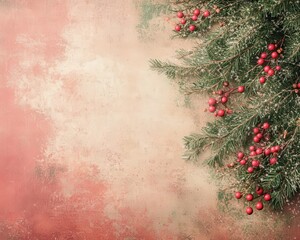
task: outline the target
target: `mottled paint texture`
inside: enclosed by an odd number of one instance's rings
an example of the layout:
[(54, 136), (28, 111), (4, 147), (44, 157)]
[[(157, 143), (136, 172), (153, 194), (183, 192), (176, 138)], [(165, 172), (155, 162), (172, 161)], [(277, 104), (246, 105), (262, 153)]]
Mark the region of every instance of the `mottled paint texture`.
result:
[(149, 70), (148, 58), (171, 58), (175, 49), (186, 42), (180, 40), (170, 41), (168, 32), (161, 35), (154, 35), (155, 40), (145, 43), (140, 40), (135, 27), (138, 23), (138, 11), (132, 1), (104, 0), (9, 0), (0, 2), (0, 70), (1, 74), (0, 95), (0, 239), (51, 239), (122, 239), (126, 240), (187, 239), (231, 239), (244, 233), (237, 223), (227, 219), (217, 210), (216, 187), (210, 183), (207, 169), (182, 160), (182, 137), (200, 128), (208, 120), (202, 110), (205, 105), (203, 98), (196, 97), (191, 108), (184, 108), (184, 99), (172, 84)]

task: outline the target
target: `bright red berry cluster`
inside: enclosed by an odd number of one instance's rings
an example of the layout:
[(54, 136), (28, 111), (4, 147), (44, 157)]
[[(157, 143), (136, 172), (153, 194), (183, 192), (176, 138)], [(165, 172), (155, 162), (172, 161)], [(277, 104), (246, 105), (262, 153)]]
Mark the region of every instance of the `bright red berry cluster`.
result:
[[(270, 124), (267, 122), (264, 123), (258, 125), (258, 127), (253, 128), (254, 137), (253, 138), (254, 145), (250, 146), (249, 149), (249, 155), (247, 156), (242, 152), (238, 152), (237, 155), (237, 162), (239, 162), (241, 166), (242, 165), (247, 167), (247, 172), (251, 174), (255, 171), (255, 169), (262, 166), (260, 161), (259, 158), (262, 158), (264, 161), (264, 164), (267, 164), (273, 165), (277, 163), (278, 159), (277, 157), (279, 152), (283, 149), (280, 145), (270, 146), (268, 144), (270, 137), (268, 130), (270, 128)], [(265, 160), (268, 159), (268, 163)]]
[(296, 83), (293, 84), (293, 88), (294, 90), (293, 91), (298, 94), (300, 95), (300, 82)]
[(245, 87), (244, 86), (240, 86), (235, 88), (231, 88), (229, 85), (229, 82), (225, 81), (223, 84), (223, 89), (222, 89), (215, 92), (213, 93), (219, 96), (215, 98), (209, 98), (208, 102), (209, 106), (207, 110), (212, 113), (214, 113), (216, 117), (223, 117), (227, 114), (231, 114), (233, 111), (227, 107), (227, 104), (231, 95), (235, 93), (242, 93), (245, 91)]
[[(193, 32), (197, 30), (197, 26), (196, 25), (205, 19), (209, 17), (210, 17), (211, 13), (209, 10), (204, 10), (197, 8), (191, 12), (187, 12), (185, 13), (181, 11), (177, 12), (177, 16), (180, 20), (180, 21), (175, 27), (175, 31), (179, 32), (180, 31), (183, 29), (190, 30), (188, 31)], [(216, 6), (214, 6), (214, 9), (216, 13), (220, 13), (220, 9)]]
[[(262, 200), (263, 202), (263, 200), (268, 202), (269, 201), (271, 200), (271, 194), (269, 193), (265, 193), (262, 187), (257, 187), (255, 193), (256, 194), (248, 193), (245, 196), (246, 201), (250, 203), (251, 202), (255, 199), (259, 199), (260, 200), (256, 202), (255, 206), (257, 210), (262, 210), (264, 207)], [(249, 216), (250, 215), (253, 213), (253, 208), (249, 206), (246, 208), (246, 212)], [(239, 191), (235, 193), (235, 198), (237, 199), (241, 199), (243, 196), (243, 194)]]
[(261, 53), (260, 57), (257, 61), (257, 64), (261, 66), (263, 68), (263, 72), (267, 75), (259, 77), (259, 81), (262, 85), (263, 84), (266, 82), (267, 78), (274, 76), (276, 72), (281, 70), (281, 66), (278, 65), (278, 57), (279, 59), (281, 52), (282, 54), (282, 48), (278, 47), (278, 44), (274, 44), (272, 43), (268, 45), (268, 51), (266, 52)]

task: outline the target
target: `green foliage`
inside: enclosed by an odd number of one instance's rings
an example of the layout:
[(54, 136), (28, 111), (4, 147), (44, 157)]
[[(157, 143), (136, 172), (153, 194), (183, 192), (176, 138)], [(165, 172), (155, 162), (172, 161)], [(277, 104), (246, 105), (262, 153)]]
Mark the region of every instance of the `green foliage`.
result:
[[(236, 166), (235, 170), (240, 189), (247, 191), (255, 191), (255, 186), (261, 186), (272, 193), (271, 205), (275, 208), (282, 208), (286, 202), (299, 192), (300, 186), (300, 166), (299, 161), (300, 151), (300, 96), (294, 92), (292, 85), (300, 80), (300, 5), (298, 1), (286, 0), (226, 0), (177, 0), (170, 5), (175, 15), (178, 10), (190, 13), (197, 7), (203, 9), (211, 9), (212, 15), (208, 18), (195, 23), (197, 27), (195, 32), (189, 32), (187, 27), (183, 26), (183, 31), (173, 33), (175, 37), (190, 38), (197, 38), (201, 41), (191, 51), (181, 50), (177, 51), (177, 57), (180, 63), (167, 62), (155, 59), (150, 61), (152, 69), (164, 74), (169, 78), (177, 81), (181, 89), (187, 94), (195, 94), (203, 91), (211, 94), (218, 89), (227, 81), (234, 86), (244, 85), (247, 89), (243, 94), (236, 97), (231, 103), (235, 113), (208, 123), (201, 133), (193, 134), (184, 138), (184, 143), (186, 148), (185, 159), (196, 161), (205, 149), (211, 149), (211, 155), (207, 162), (210, 166), (221, 166), (239, 151), (246, 151), (251, 144), (252, 134), (252, 128), (265, 121), (271, 124), (271, 139), (269, 144), (284, 146), (278, 157), (278, 164), (270, 166), (268, 157), (261, 157), (262, 166), (251, 175), (245, 171), (246, 166)], [(261, 67), (256, 64), (259, 55), (267, 49), (268, 43), (277, 43), (284, 51), (276, 64), (281, 66), (282, 70), (278, 72), (263, 85), (258, 82), (259, 77), (264, 75)], [(220, 13), (213, 12), (216, 6), (220, 9)], [(189, 19), (187, 25), (191, 23)]]

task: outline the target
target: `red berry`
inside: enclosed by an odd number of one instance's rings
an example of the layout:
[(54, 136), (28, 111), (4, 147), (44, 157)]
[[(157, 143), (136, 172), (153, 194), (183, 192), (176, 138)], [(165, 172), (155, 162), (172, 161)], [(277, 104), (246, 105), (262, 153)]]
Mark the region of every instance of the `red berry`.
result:
[(194, 15), (193, 14), (192, 19), (193, 21), (197, 21), (198, 20), (198, 16)]
[(250, 146), (249, 149), (251, 151), (255, 151), (256, 149), (256, 147), (254, 146)]
[(298, 82), (297, 87), (300, 88), (300, 83), (299, 84)]
[(258, 137), (260, 139), (264, 138), (263, 137), (262, 133), (259, 133), (255, 136)]
[(253, 209), (251, 207), (247, 207), (246, 209), (246, 213), (249, 215), (251, 215), (253, 213)]
[(183, 12), (179, 11), (177, 14), (178, 19), (179, 18), (183, 18), (184, 16)]
[(255, 151), (251, 151), (250, 154), (250, 156), (256, 156), (256, 152)]
[(194, 15), (199, 16), (200, 14), (200, 9), (195, 9), (194, 11)]
[(260, 164), (261, 163), (257, 160), (253, 160), (252, 163), (253, 168), (254, 167), (258, 167)]
[(260, 129), (256, 127), (257, 128), (253, 128), (253, 133), (256, 134), (260, 133)]
[(268, 50), (272, 51), (275, 50), (276, 47), (275, 44), (269, 44), (268, 46)]
[(256, 153), (258, 155), (263, 153), (263, 149), (261, 148), (257, 148)]
[(176, 31), (180, 31), (181, 30), (181, 26), (180, 25), (176, 25), (175, 28)]
[(224, 96), (224, 97), (221, 98), (221, 102), (224, 103), (226, 103), (228, 100), (228, 98)]
[(256, 192), (258, 195), (262, 195), (263, 193), (263, 188), (259, 187), (256, 188)]
[(265, 59), (266, 57), (267, 59), (267, 54), (268, 53), (265, 52), (261, 53), (261, 58)]
[(243, 86), (239, 86), (238, 88), (238, 92), (241, 93), (243, 93), (245, 91), (245, 87)]
[(225, 115), (225, 111), (222, 109), (220, 109), (217, 113), (219, 117), (223, 117)]
[(257, 62), (258, 65), (263, 65), (265, 61), (263, 58), (259, 58)]
[(259, 81), (262, 85), (263, 84), (266, 82), (266, 78), (264, 77), (260, 77)]
[(276, 52), (272, 52), (271, 57), (274, 59), (278, 58), (278, 53)]
[(265, 148), (264, 154), (268, 156), (269, 155), (271, 154), (271, 151), (268, 147), (266, 150)]
[(255, 143), (259, 143), (261, 139), (256, 136), (253, 138), (253, 140)]
[(276, 149), (273, 145), (273, 147), (271, 147), (270, 151), (271, 149), (271, 153), (275, 153), (276, 151)]
[(278, 71), (282, 70), (281, 69), (281, 66), (278, 65), (274, 68)]
[(271, 199), (271, 195), (267, 193), (267, 194), (264, 195), (264, 200), (266, 201), (270, 201)]
[(214, 113), (216, 111), (216, 107), (214, 106), (209, 106), (208, 110), (210, 111), (208, 112)]
[(242, 159), (244, 160), (240, 160), (240, 164), (243, 165), (247, 164), (246, 163), (246, 160)]
[(268, 73), (268, 72), (271, 68), (271, 67), (267, 65), (267, 66), (264, 67), (264, 72)]
[(189, 29), (191, 32), (195, 31), (196, 27), (195, 25), (191, 25), (190, 24)]
[(210, 16), (210, 11), (206, 10), (205, 12), (204, 10), (203, 16), (206, 18)]
[(275, 73), (276, 72), (272, 69), (271, 69), (267, 72), (268, 76), (273, 76)]
[(262, 201), (261, 203), (260, 201), (256, 203), (256, 209), (258, 210), (262, 210), (263, 208), (263, 206)]
[(244, 157), (244, 153), (242, 152), (238, 152), (237, 156), (240, 160), (241, 159)]
[(236, 198), (239, 199), (242, 197), (242, 193), (240, 192), (236, 192), (235, 195)]
[(277, 163), (277, 158), (273, 157), (275, 158), (271, 158), (270, 161), (270, 165), (273, 165)]
[(282, 148), (278, 145), (276, 146), (275, 147), (276, 152), (279, 152), (281, 149)]
[(210, 98), (208, 101), (208, 104), (211, 105), (211, 106), (216, 104), (217, 102), (218, 101), (214, 98)]
[(249, 173), (253, 173), (254, 172), (254, 168), (252, 167), (248, 167), (247, 172)]
[(183, 23), (183, 26), (186, 22), (186, 19), (182, 18), (180, 21), (182, 25)]
[(253, 199), (253, 195), (251, 194), (247, 194), (246, 197), (247, 202), (248, 201), (252, 201)]
[(270, 128), (270, 124), (267, 122), (263, 123), (263, 124), (262, 128), (265, 129), (265, 130)]

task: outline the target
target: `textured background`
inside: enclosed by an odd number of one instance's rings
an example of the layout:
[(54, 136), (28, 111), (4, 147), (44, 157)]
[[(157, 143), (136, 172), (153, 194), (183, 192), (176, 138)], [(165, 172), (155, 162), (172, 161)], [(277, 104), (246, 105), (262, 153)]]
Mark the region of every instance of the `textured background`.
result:
[[(200, 128), (209, 119), (203, 112), (205, 104), (201, 98), (197, 97), (190, 108), (184, 107), (185, 100), (171, 83), (149, 69), (148, 58), (172, 58), (175, 49), (188, 43), (179, 40), (169, 41), (169, 30), (162, 34), (153, 34), (154, 40), (145, 42), (139, 39), (136, 26), (139, 22), (137, 10), (132, 0), (1, 0), (0, 8), (0, 158), (0, 239), (124, 239), (129, 240), (146, 239), (234, 239), (247, 231), (238, 223), (224, 217), (217, 209), (217, 189), (210, 181), (207, 169), (182, 161), (182, 137)], [(268, 230), (267, 237), (275, 231), (267, 227), (250, 233)]]

